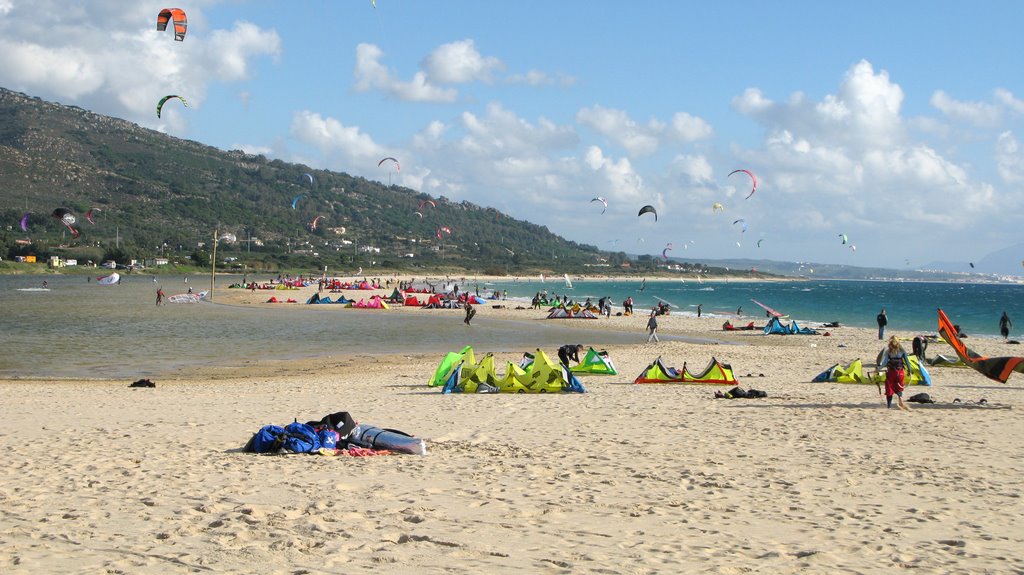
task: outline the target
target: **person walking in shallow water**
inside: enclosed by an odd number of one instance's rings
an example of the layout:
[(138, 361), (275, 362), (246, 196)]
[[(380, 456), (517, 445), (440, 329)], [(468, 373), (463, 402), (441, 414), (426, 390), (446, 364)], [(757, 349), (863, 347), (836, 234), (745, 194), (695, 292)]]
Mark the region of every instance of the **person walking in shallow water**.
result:
[(876, 317), (876, 321), (878, 326), (878, 339), (883, 341), (884, 337), (885, 328), (887, 325), (887, 318), (886, 313), (884, 307)]
[(1003, 311), (1002, 315), (999, 321), (999, 326), (1000, 332), (1004, 340), (1008, 339), (1009, 331), (1012, 326), (1012, 322), (1008, 316), (1006, 311)]
[(158, 288), (156, 296), (156, 305), (158, 306), (162, 305), (163, 300), (165, 296), (164, 291), (163, 293), (162, 288)]

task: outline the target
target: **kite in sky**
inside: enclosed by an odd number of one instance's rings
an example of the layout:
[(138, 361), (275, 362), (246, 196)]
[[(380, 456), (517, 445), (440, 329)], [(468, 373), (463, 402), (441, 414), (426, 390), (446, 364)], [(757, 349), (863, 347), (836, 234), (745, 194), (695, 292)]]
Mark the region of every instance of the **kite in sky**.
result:
[(729, 176), (740, 172), (745, 173), (751, 178), (752, 182), (752, 186), (751, 190), (745, 199), (749, 199), (756, 191), (757, 185), (757, 180), (755, 175), (751, 172), (745, 169), (738, 169), (730, 173)]
[(157, 20), (157, 31), (165, 31), (168, 23), (173, 21), (174, 37), (175, 41), (183, 41), (186, 33), (187, 21), (185, 12), (179, 8), (165, 8), (159, 12)]
[(188, 107), (188, 103), (183, 97), (176, 95), (168, 95), (160, 99), (156, 109), (158, 118), (160, 118), (163, 106), (169, 99), (176, 98), (180, 100), (185, 107)]
[(658, 219), (658, 215), (655, 209), (652, 205), (645, 205), (640, 209), (638, 213), (638, 217), (639, 217), (647, 213), (653, 213), (656, 223)]
[(591, 204), (593, 202), (599, 202), (603, 204), (603, 208), (601, 214), (604, 214), (606, 210), (608, 205), (607, 200), (601, 197), (596, 197), (591, 200)]

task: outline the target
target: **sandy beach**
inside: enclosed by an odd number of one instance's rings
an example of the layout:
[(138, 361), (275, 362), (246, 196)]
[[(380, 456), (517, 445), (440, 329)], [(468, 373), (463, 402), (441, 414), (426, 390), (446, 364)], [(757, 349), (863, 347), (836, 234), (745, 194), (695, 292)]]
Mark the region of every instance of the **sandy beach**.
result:
[[(725, 573), (1020, 573), (1024, 571), (1021, 486), (1024, 473), (1024, 379), (1017, 373), (1002, 385), (966, 368), (932, 368), (933, 388), (908, 387), (908, 396), (925, 390), (939, 403), (888, 411), (875, 386), (808, 382), (823, 369), (858, 358), (871, 363), (881, 347), (874, 330), (829, 327), (830, 336), (765, 336), (759, 331), (723, 332), (720, 318), (660, 317), (661, 343), (646, 344), (646, 314), (595, 320), (544, 320), (547, 311), (515, 309), (511, 301), (479, 306), (474, 324), (500, 320), (577, 321), (581, 328), (578, 343), (608, 350), (620, 375), (584, 377), (587, 394), (527, 395), (445, 395), (426, 385), (441, 356), (365, 354), (204, 370), (173, 378), (154, 378), (157, 388), (131, 389), (126, 381), (0, 381), (6, 462), (0, 471), (0, 571), (7, 573)], [(364, 423), (400, 429), (427, 440), (427, 456), (333, 457), (309, 455), (259, 456), (240, 452), (243, 445), (263, 424), (313, 420), (342, 409)], [(763, 399), (714, 399), (721, 386), (633, 385), (632, 380), (659, 355), (667, 365), (701, 370), (713, 356), (732, 366), (741, 387), (767, 391)], [(218, 289), (218, 303), (262, 306), (269, 293)], [(1022, 355), (1021, 347), (981, 338), (967, 342), (983, 355)], [(601, 343), (604, 329), (634, 332), (637, 344), (608, 346)], [(415, 310), (461, 320), (460, 310)], [(948, 345), (933, 342), (927, 354), (953, 354)], [(285, 294), (303, 302), (315, 287)], [(763, 325), (763, 315), (733, 321)], [(413, 313), (399, 306), (379, 313)], [(324, 313), (347, 313), (339, 307), (325, 306)], [(520, 358), (502, 353), (499, 362)]]

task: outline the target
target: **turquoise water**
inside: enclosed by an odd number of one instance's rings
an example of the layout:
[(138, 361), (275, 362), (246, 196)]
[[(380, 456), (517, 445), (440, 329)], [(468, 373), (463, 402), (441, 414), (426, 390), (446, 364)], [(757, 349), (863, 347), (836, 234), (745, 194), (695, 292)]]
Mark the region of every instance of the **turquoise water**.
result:
[[(478, 317), (471, 328), (462, 324), (462, 312), (426, 312), (422, 315), (339, 309), (332, 306), (231, 306), (214, 303), (155, 306), (156, 285), (149, 276), (124, 276), (121, 286), (100, 286), (80, 276), (47, 276), (51, 291), (20, 291), (41, 286), (40, 276), (0, 276), (0, 328), (4, 343), (0, 361), (0, 377), (111, 378), (151, 377), (197, 366), (243, 366), (266, 359), (289, 359), (351, 354), (446, 352), (470, 344), (489, 351), (514, 353), (579, 341), (600, 345), (638, 342), (638, 332), (599, 332), (582, 338), (574, 326), (559, 322), (497, 320)], [(638, 313), (664, 299), (679, 313), (696, 315), (696, 306), (703, 303), (703, 314), (763, 325), (765, 315), (751, 297), (804, 323), (837, 321), (844, 325), (875, 328), (875, 316), (883, 306), (887, 311), (890, 329), (928, 333), (936, 332), (935, 308), (940, 307), (971, 336), (998, 337), (998, 319), (1004, 309), (1024, 327), (1024, 286), (1006, 285), (824, 281), (698, 283), (694, 281), (647, 281), (642, 292), (639, 281), (574, 280), (570, 291), (562, 281), (505, 281), (478, 285), (482, 295), (508, 290), (507, 306), (528, 305), (534, 293), (543, 289), (578, 300), (611, 296), (618, 312), (624, 297), (633, 296)], [(163, 278), (161, 284), (168, 295), (186, 291), (182, 277)], [(195, 290), (209, 288), (208, 279), (191, 279)], [(459, 289), (477, 290), (477, 282), (462, 280)], [(1018, 339), (1022, 329), (1015, 326), (1010, 335)], [(733, 315), (742, 306), (743, 319)], [(221, 279), (220, 286), (235, 280)]]
[[(736, 309), (742, 308), (743, 321), (763, 325), (766, 312), (751, 300), (756, 300), (800, 322), (838, 322), (847, 326), (877, 328), (876, 317), (882, 307), (886, 309), (890, 329), (935, 333), (937, 329), (936, 309), (940, 308), (969, 335), (998, 337), (998, 320), (1004, 310), (1020, 324), (1011, 331), (1011, 337), (1024, 332), (1024, 285), (854, 281), (717, 282), (671, 281), (572, 280), (573, 289), (566, 289), (564, 280), (533, 281), (508, 281), (480, 284), (481, 293), (508, 289), (509, 297), (520, 296), (526, 301), (538, 291), (547, 289), (549, 294), (567, 295), (578, 302), (609, 296), (617, 307), (627, 297), (633, 296), (635, 311), (649, 309), (661, 301), (669, 302), (677, 312), (696, 315), (697, 304), (702, 304), (702, 314), (727, 318), (736, 323)], [(475, 291), (478, 282), (470, 280), (465, 287)]]

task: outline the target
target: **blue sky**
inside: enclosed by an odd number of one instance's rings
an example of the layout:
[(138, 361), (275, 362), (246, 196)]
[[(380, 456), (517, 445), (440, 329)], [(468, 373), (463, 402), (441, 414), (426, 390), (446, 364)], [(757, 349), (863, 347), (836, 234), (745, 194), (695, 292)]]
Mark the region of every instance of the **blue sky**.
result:
[[(902, 268), (940, 260), (976, 261), (988, 253), (1024, 242), (1017, 216), (1024, 204), (1024, 105), (1019, 26), (1024, 10), (1020, 2), (545, 2), (454, 2), (371, 0), (203, 0), (176, 5), (188, 13), (189, 27), (184, 43), (154, 29), (160, 5), (134, 1), (0, 0), (0, 86), (122, 118), (183, 138), (407, 186), (431, 194), (493, 207), (544, 226), (571, 240), (634, 253), (658, 254), (671, 242), (671, 255), (685, 259), (747, 257)], [(155, 101), (169, 93), (185, 95), (191, 107), (167, 104), (161, 119), (155, 117)], [(747, 200), (749, 177), (727, 174), (740, 167), (758, 175), (757, 192)], [(376, 164), (384, 155), (400, 158), (402, 171), (390, 173)], [(646, 204), (656, 205), (660, 220), (635, 215)], [(599, 196), (609, 201), (605, 215), (591, 199)], [(744, 218), (747, 232), (731, 222)]]

